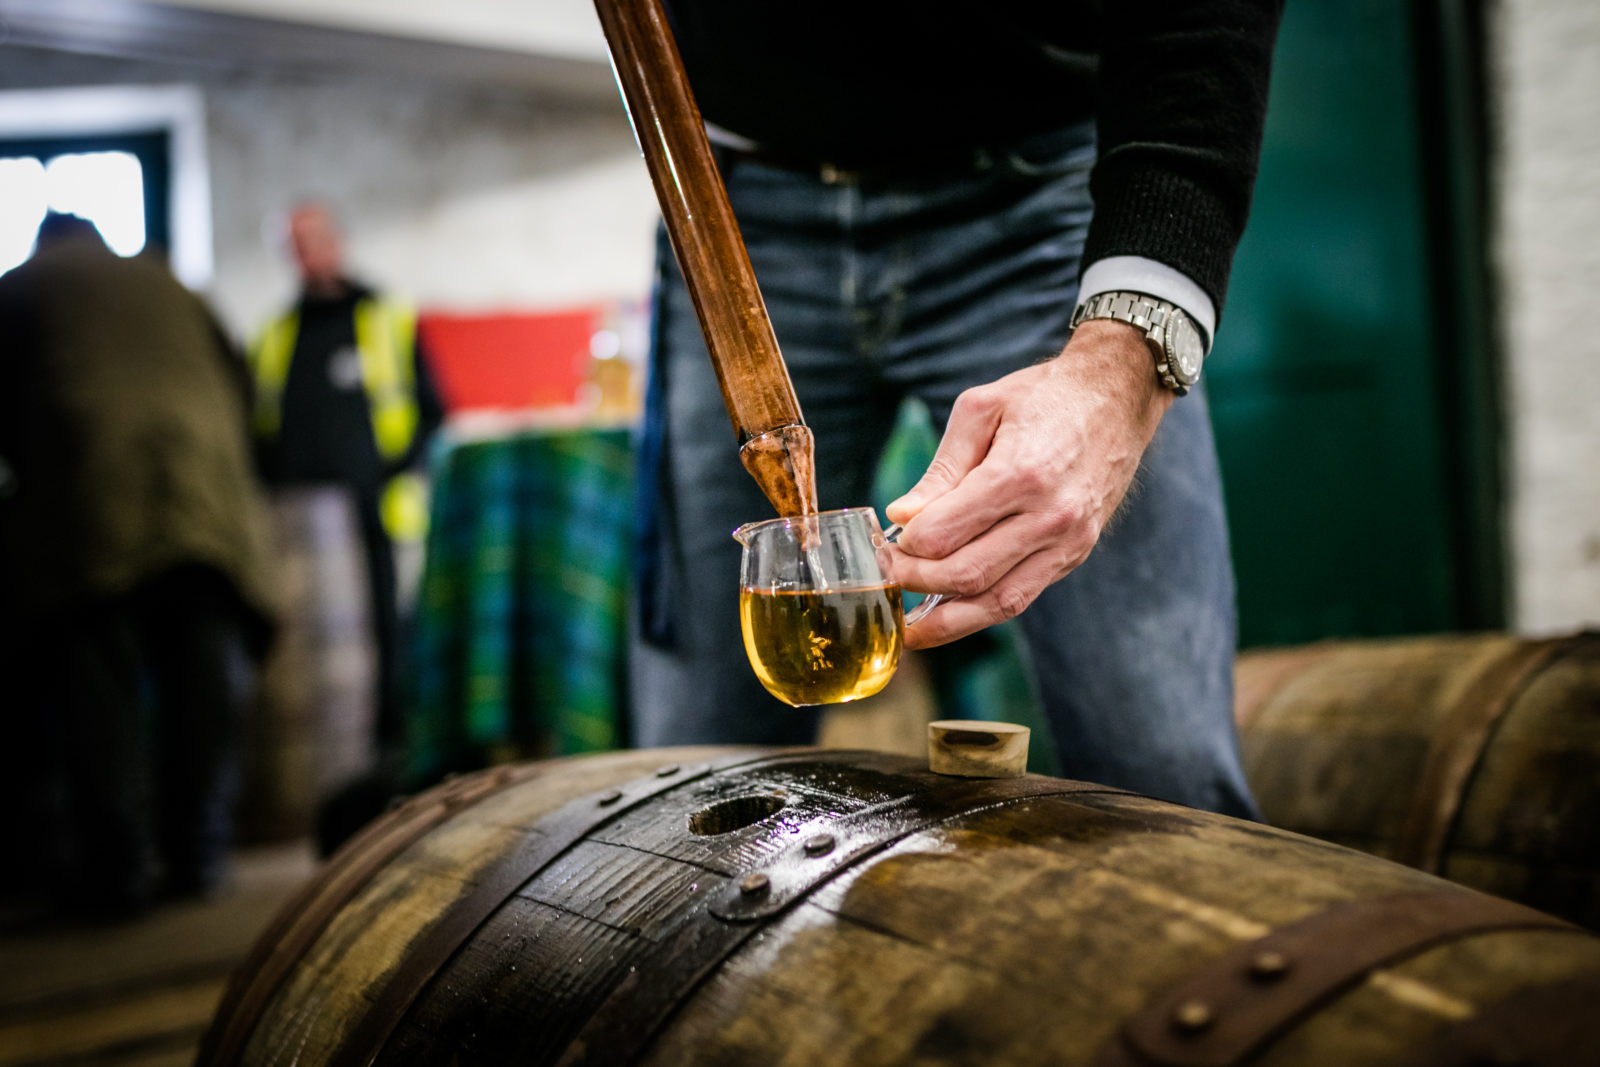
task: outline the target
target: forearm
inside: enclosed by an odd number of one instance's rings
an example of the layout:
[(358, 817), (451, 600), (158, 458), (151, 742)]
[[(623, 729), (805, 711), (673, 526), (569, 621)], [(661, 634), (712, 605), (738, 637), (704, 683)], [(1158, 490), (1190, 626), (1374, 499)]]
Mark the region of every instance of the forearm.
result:
[(1176, 398), (1159, 380), (1150, 348), (1142, 331), (1131, 324), (1112, 320), (1093, 320), (1079, 324), (1057, 361), (1069, 366), (1077, 387), (1098, 398), (1098, 402), (1119, 419), (1140, 441), (1141, 450), (1155, 434), (1161, 420)]
[(1273, 46), (1283, 0), (1143, 0), (1121, 6), (1107, 16), (1099, 74), (1099, 159), (1090, 180), (1096, 206), (1084, 253), (1084, 267), (1111, 256), (1140, 256), (1164, 263), (1194, 280), (1211, 299), (1220, 318), (1234, 251), (1244, 230), (1259, 157)]

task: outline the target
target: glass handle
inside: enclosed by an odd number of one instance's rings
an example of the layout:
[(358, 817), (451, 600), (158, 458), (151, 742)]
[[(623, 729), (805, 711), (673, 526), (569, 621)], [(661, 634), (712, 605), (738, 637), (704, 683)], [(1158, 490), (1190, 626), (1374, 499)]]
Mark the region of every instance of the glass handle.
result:
[[(907, 627), (914, 625), (926, 616), (945, 598), (943, 594), (927, 594), (923, 601), (905, 615), (904, 622)], [(902, 531), (903, 527), (899, 524), (892, 524), (885, 530), (884, 535), (886, 541), (893, 543)]]

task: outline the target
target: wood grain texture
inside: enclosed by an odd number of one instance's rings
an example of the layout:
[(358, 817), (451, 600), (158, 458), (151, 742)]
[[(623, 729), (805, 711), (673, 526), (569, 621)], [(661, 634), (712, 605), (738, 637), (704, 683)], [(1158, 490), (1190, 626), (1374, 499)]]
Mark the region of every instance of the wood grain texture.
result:
[(805, 423), (769, 318), (666, 15), (659, 0), (596, 0), (596, 9), (673, 248), (700, 323), (745, 466), (782, 517), (817, 512), (813, 438)]
[(1030, 731), (1028, 727), (1010, 723), (969, 720), (940, 720), (929, 723), (927, 736), (929, 768), (936, 773), (956, 776), (986, 778), (1020, 777), (1026, 772)]
[[(1284, 926), (1342, 904), (1424, 890), (1472, 893), (1412, 869), (1294, 834), (1129, 795), (984, 795), (1007, 785), (942, 778), (911, 757), (814, 752), (743, 764), (663, 792), (590, 833), (543, 867), (468, 935), (418, 996), (375, 1058), (381, 1064), (1088, 1064), (1144, 1006), (1207, 962)], [(504, 850), (529, 847), (543, 812), (686, 756), (656, 751), (568, 760), (483, 802), (493, 817), (465, 812), (395, 859), (314, 946), (254, 1032), (249, 1063), (323, 1062), (332, 1054), (409, 948)], [(1469, 935), (1373, 970), (1270, 1042), (1259, 1063), (1392, 1064), (1492, 1003), (1600, 967), (1600, 938), (1567, 928)], [(743, 923), (715, 919), (707, 901), (794, 846), (866, 819), (894, 843), (837, 871), (769, 919)], [(953, 813), (933, 802), (956, 788), (973, 791)], [(918, 812), (941, 811), (935, 821), (907, 822)]]
[[(403, 851), (344, 906), (289, 974), (280, 991), (260, 1013), (256, 1034), (239, 1061), (248, 1064), (283, 1063), (304, 1056), (317, 1063), (331, 1057), (415, 940), (421, 937), (502, 853), (537, 835), (536, 822), (578, 794), (638, 777), (662, 765), (668, 758), (646, 751), (611, 757), (604, 761), (578, 759), (550, 761), (548, 771), (464, 810)], [(689, 760), (727, 753), (726, 748), (677, 749), (675, 758)], [(355, 862), (359, 856), (350, 854), (343, 862)]]
[[(1500, 634), (1329, 643), (1298, 649), (1243, 654), (1239, 659), (1238, 722), (1247, 773), (1269, 823), (1396, 859), (1412, 859), (1449, 878), (1600, 928), (1600, 634), (1526, 642)], [(1465, 770), (1440, 802), (1436, 777), (1428, 775), (1471, 720), (1488, 726), (1453, 753)], [(1535, 656), (1532, 670), (1497, 690), (1515, 656)], [(1416, 850), (1418, 824), (1431, 819), (1426, 849)]]

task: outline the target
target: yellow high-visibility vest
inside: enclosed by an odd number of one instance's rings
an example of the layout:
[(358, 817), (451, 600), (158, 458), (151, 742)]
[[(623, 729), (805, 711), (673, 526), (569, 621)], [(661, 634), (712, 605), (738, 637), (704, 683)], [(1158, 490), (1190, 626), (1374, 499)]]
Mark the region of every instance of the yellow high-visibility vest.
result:
[[(416, 397), (414, 363), (416, 312), (406, 305), (370, 297), (357, 300), (354, 315), (356, 349), (378, 454), (387, 463), (403, 457), (412, 445), (420, 418)], [(282, 401), (299, 328), (299, 313), (292, 310), (267, 326), (251, 345), (250, 360), (255, 381), (254, 431), (258, 437), (272, 441), (281, 431)], [(425, 483), (417, 474), (401, 472), (386, 483), (380, 505), (384, 525), (392, 538), (407, 541), (420, 540), (426, 532), (427, 510)]]

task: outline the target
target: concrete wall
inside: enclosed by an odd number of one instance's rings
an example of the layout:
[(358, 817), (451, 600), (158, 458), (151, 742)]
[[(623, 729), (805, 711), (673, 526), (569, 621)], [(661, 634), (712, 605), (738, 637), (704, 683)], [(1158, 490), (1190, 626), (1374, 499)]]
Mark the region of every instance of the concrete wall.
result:
[(1500, 286), (1506, 397), (1513, 622), (1518, 630), (1540, 632), (1600, 624), (1600, 5), (1591, 0), (1500, 0), (1491, 28), (1490, 51), (1498, 156), (1495, 178), (1495, 257)]
[(638, 300), (648, 289), (656, 202), (621, 106), (600, 109), (454, 83), (380, 75), (287, 74), (99, 58), (52, 51), (0, 46), (0, 88), (197, 82), (205, 94), (214, 222), (215, 276), (209, 293), (231, 328), (244, 335), (292, 294), (294, 277), (269, 235), (271, 217), (293, 196), (315, 192), (338, 204), (349, 232), (353, 264), (361, 276), (435, 308), (471, 310), (549, 308), (593, 301)]
[(502, 0), (452, 0), (446, 5), (433, 0), (152, 0), (157, 4), (247, 16), (270, 18), (503, 49), (604, 60), (607, 51), (592, 0), (538, 0), (513, 4)]

